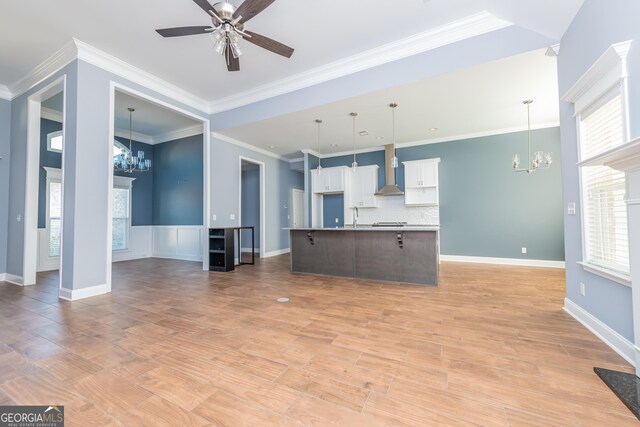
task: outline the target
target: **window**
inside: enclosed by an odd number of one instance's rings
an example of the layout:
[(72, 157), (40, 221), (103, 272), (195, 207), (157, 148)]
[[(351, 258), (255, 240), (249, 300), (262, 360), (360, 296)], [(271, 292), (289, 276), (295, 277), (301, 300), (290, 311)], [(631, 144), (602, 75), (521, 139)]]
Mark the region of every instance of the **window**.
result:
[(63, 148), (63, 135), (62, 131), (55, 131), (57, 132), (52, 132), (47, 135), (47, 147), (48, 151), (56, 152), (61, 153)]
[[(625, 276), (629, 276), (629, 252), (627, 228), (627, 210), (625, 200), (626, 189), (624, 173), (605, 166), (586, 166), (581, 168), (583, 216), (584, 264)], [(585, 161), (626, 142), (625, 113), (622, 85), (617, 85), (614, 89), (584, 109), (578, 116), (579, 126), (580, 160)]]
[(49, 192), (48, 209), (49, 215), (47, 221), (47, 227), (49, 231), (49, 246), (48, 253), (50, 257), (55, 257), (60, 256), (61, 238), (61, 219), (62, 185), (60, 180), (49, 180)]
[(130, 222), (130, 187), (118, 186), (114, 186), (113, 192), (112, 209), (112, 250), (124, 250), (128, 248), (128, 242)]
[[(114, 176), (114, 186), (112, 194), (112, 250), (124, 250), (128, 249), (131, 223), (131, 205), (132, 183), (135, 178)], [(61, 169), (45, 167), (47, 175), (47, 211), (48, 251), (49, 257), (60, 257), (61, 244), (62, 187), (61, 178)]]

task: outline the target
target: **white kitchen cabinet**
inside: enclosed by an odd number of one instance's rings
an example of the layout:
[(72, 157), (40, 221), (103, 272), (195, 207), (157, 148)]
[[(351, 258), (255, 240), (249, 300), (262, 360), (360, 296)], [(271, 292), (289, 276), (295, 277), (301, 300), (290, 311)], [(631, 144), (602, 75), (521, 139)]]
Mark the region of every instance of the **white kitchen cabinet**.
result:
[(378, 165), (371, 165), (369, 166), (358, 166), (356, 170), (350, 169), (349, 190), (348, 207), (369, 208), (377, 207), (377, 199), (375, 195), (378, 189)]
[(438, 158), (403, 162), (405, 174), (405, 205), (412, 206), (418, 206), (439, 205), (439, 190), (438, 167), (440, 159)]
[(438, 165), (439, 159), (427, 159), (425, 160), (411, 161), (403, 162), (405, 170), (405, 188), (422, 188), (438, 186)]
[(312, 169), (312, 184), (313, 192), (317, 194), (340, 193), (345, 191), (345, 171), (349, 169), (346, 167), (332, 167), (330, 168), (322, 168), (319, 174), (317, 169)]

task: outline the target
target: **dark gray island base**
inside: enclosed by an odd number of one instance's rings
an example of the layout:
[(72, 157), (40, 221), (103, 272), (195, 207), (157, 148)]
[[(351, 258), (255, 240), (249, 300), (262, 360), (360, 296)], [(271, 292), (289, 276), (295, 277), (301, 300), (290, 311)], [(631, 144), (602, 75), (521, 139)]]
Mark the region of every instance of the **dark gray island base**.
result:
[(291, 270), (295, 272), (308, 273), (426, 285), (437, 285), (439, 261), (438, 248), (438, 227), (412, 227), (393, 229), (367, 228), (352, 228), (324, 229), (315, 228), (290, 230), (291, 236)]

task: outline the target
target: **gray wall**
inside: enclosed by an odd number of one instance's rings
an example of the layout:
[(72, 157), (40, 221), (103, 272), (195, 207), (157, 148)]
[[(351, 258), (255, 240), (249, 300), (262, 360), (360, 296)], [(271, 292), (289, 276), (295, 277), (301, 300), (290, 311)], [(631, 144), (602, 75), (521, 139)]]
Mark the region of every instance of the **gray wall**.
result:
[[(559, 92), (561, 97), (612, 44), (635, 39), (628, 56), (630, 135), (632, 139), (640, 135), (640, 50), (640, 27), (637, 20), (640, 15), (640, 2), (633, 0), (587, 0), (561, 40), (561, 50), (558, 60)], [(633, 340), (631, 289), (585, 271), (576, 263), (582, 259), (581, 206), (580, 202), (578, 161), (576, 125), (572, 105), (560, 102), (564, 203), (576, 202), (577, 212), (575, 216), (565, 216), (566, 292), (567, 298), (584, 309), (629, 340)], [(586, 297), (580, 294), (580, 282), (586, 284)]]
[[(441, 253), (448, 255), (455, 255), (564, 261), (563, 220), (559, 127), (532, 131), (532, 149), (554, 152), (556, 160), (551, 169), (539, 171), (533, 174), (514, 173), (509, 160), (514, 153), (520, 153), (526, 160), (527, 132), (520, 132), (403, 148), (396, 150), (399, 162), (429, 158), (442, 158), (439, 166), (441, 241)], [(379, 165), (379, 184), (384, 183), (384, 151), (358, 154), (357, 160), (360, 165)], [(342, 204), (331, 200), (329, 206), (325, 195), (325, 218), (329, 218), (328, 226), (334, 226), (334, 218), (343, 216)], [(349, 166), (352, 161), (352, 155), (322, 159), (323, 166)], [(397, 173), (397, 184), (404, 190), (404, 166), (400, 163)], [(527, 247), (527, 254), (521, 254), (521, 247)]]
[(153, 179), (153, 225), (203, 225), (203, 134), (189, 137), (154, 145), (153, 150), (154, 163), (152, 163)]
[[(255, 246), (256, 249), (260, 247), (260, 174), (258, 169), (242, 170), (241, 217), (241, 226), (255, 226), (254, 232)], [(251, 236), (250, 231), (244, 231), (242, 236), (243, 240), (243, 245), (245, 248), (249, 247)]]
[[(263, 251), (270, 252), (281, 250), (289, 247), (288, 225), (290, 188), (300, 188), (299, 173), (291, 170), (287, 162), (212, 137), (211, 162), (211, 214), (218, 216), (216, 221), (209, 218), (211, 227), (233, 227), (239, 225), (239, 199), (240, 155), (265, 164), (265, 202), (266, 240)], [(229, 215), (234, 215), (236, 219), (231, 219)]]
[(0, 274), (6, 272), (8, 219), (10, 163), (10, 135), (11, 113), (11, 102), (0, 98), (0, 157), (3, 157), (0, 161)]

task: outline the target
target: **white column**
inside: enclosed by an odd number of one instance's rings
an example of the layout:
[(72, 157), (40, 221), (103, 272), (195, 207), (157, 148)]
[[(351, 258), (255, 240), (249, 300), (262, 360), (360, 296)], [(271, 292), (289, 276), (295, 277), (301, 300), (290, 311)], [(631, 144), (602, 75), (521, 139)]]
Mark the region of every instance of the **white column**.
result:
[(626, 170), (627, 200), (628, 229), (629, 241), (630, 272), (632, 279), (632, 296), (635, 356), (636, 375), (640, 378), (640, 281), (635, 279), (640, 276), (640, 164), (633, 169)]

